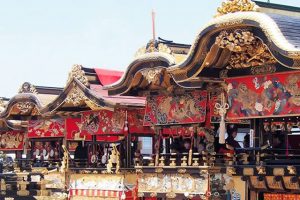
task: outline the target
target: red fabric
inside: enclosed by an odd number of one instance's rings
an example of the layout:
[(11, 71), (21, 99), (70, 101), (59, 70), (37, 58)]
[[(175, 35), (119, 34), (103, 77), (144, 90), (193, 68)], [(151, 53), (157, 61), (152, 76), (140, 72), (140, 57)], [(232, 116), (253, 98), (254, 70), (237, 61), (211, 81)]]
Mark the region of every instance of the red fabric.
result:
[(289, 72), (287, 73), (273, 74), (243, 77), (226, 79), (228, 86), (228, 102), (230, 107), (227, 113), (227, 119), (246, 119), (258, 117), (263, 117), (292, 116), (300, 114), (299, 94), (300, 86), (300, 72)]
[(206, 113), (207, 91), (195, 91), (193, 92), (183, 94), (185, 95), (168, 96), (162, 95), (152, 96), (148, 98), (145, 110), (144, 122), (144, 126), (159, 125), (185, 124), (196, 123), (202, 123), (205, 121)]
[(29, 121), (28, 130), (28, 138), (32, 138), (51, 137), (64, 137), (65, 126), (65, 122), (64, 119), (51, 119), (49, 120), (35, 120)]
[[(80, 118), (67, 118), (66, 121), (66, 130), (67, 134), (66, 139), (69, 140), (75, 140), (75, 135), (79, 136), (81, 138), (83, 138), (85, 135), (85, 139), (86, 141), (90, 141), (92, 140), (92, 136), (89, 134), (85, 134), (81, 132), (80, 133), (79, 126), (81, 126), (82, 125), (81, 120)], [(79, 132), (79, 135), (78, 134)]]
[(112, 70), (102, 69), (96, 68), (94, 69), (96, 73), (101, 84), (102, 85), (108, 85), (113, 83), (119, 80), (123, 74), (123, 72)]
[(23, 147), (24, 133), (16, 131), (9, 131), (5, 132), (1, 132), (0, 135), (0, 150), (3, 151), (19, 150), (23, 150)]

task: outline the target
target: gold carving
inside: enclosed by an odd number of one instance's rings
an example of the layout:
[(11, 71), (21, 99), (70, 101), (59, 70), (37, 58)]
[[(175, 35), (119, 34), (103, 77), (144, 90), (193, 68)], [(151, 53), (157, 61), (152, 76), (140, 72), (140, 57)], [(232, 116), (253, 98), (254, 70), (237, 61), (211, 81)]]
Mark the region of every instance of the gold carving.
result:
[(186, 173), (186, 169), (185, 168), (181, 168), (176, 171), (181, 174), (182, 174)]
[[(251, 67), (264, 66), (276, 63), (276, 61), (273, 57), (265, 44), (261, 40), (254, 36), (252, 32), (245, 30), (238, 29), (233, 32), (222, 31), (216, 38), (215, 43), (221, 48), (226, 48), (233, 52), (230, 57), (228, 64), (227, 69), (235, 69), (246, 68)], [(266, 70), (275, 70), (269, 67), (266, 67)], [(258, 71), (257, 69), (254, 69), (254, 73)], [(260, 70), (263, 71), (265, 70)]]
[(86, 77), (81, 65), (73, 65), (71, 72), (69, 73), (68, 82), (67, 80), (68, 84), (73, 78), (75, 78), (79, 81), (84, 85), (87, 86), (89, 86), (88, 78)]
[(291, 175), (296, 175), (297, 173), (296, 167), (294, 166), (287, 166), (288, 173)]
[(65, 100), (66, 103), (69, 103), (75, 106), (78, 106), (83, 102), (87, 101), (88, 99), (80, 89), (76, 86), (72, 88), (67, 97)]
[(276, 72), (276, 67), (273, 65), (266, 65), (262, 66), (256, 66), (251, 68), (251, 74), (253, 75), (257, 75), (268, 74)]
[(30, 102), (19, 102), (17, 103), (17, 107), (20, 111), (20, 114), (26, 114), (28, 113), (33, 109), (34, 105)]
[(38, 94), (38, 93), (35, 87), (31, 84), (27, 82), (23, 83), (23, 84), (19, 90), (19, 93), (29, 93)]
[(176, 195), (174, 192), (170, 192), (166, 194), (166, 197), (169, 198), (173, 199), (177, 196)]
[(261, 166), (260, 166), (256, 167), (256, 168), (259, 175), (265, 175), (266, 174), (266, 170), (265, 167)]
[(118, 150), (117, 149), (116, 144), (112, 144), (112, 148), (111, 155), (110, 154), (107, 166), (107, 173), (112, 173), (112, 170), (113, 164), (116, 164), (116, 168), (115, 173), (119, 173), (120, 169), (120, 154)]
[(162, 68), (158, 68), (160, 69), (146, 69), (142, 71), (141, 72), (141, 73), (148, 82), (149, 83), (150, 83), (154, 82), (157, 76), (162, 72)]
[(156, 197), (157, 195), (157, 193), (155, 192), (153, 192), (151, 193), (150, 194), (151, 197)]
[(237, 174), (236, 173), (236, 169), (232, 167), (227, 167), (226, 169), (226, 173), (230, 176)]
[(257, 9), (257, 7), (255, 3), (250, 0), (228, 0), (224, 2), (223, 2), (221, 6), (217, 9), (217, 13), (215, 17), (216, 17), (230, 13), (232, 13), (242, 11), (256, 11)]
[(157, 173), (162, 173), (163, 172), (163, 168), (159, 167), (161, 168), (156, 168), (155, 171)]
[(276, 176), (284, 176), (284, 168), (274, 168), (273, 171), (273, 175)]
[(171, 49), (165, 44), (161, 43), (158, 43), (158, 45), (157, 45), (157, 41), (153, 42), (153, 40), (150, 40), (148, 44), (146, 45), (148, 46), (144, 46), (138, 49), (138, 50), (135, 54), (135, 58), (145, 54), (148, 53), (155, 52), (159, 52), (166, 53), (172, 55), (173, 55), (173, 53)]

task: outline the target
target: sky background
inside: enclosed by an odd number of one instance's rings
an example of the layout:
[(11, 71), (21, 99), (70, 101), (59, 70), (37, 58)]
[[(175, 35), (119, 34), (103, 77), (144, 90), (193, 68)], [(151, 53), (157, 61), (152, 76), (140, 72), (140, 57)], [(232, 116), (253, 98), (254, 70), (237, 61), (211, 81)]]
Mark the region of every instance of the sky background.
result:
[[(136, 51), (150, 40), (152, 36), (151, 15), (151, 10), (154, 9), (156, 13), (156, 35), (175, 42), (189, 44), (193, 43), (197, 33), (213, 16), (216, 12), (217, 7), (221, 5), (222, 0), (190, 0), (186, 1), (178, 0), (132, 0), (128, 1), (114, 0), (51, 0), (46, 1), (30, 0), (23, 1), (15, 0), (0, 0), (0, 67), (1, 71), (0, 86), (0, 97), (11, 97), (17, 93), (19, 88), (23, 82), (27, 81), (35, 85), (65, 87), (68, 74), (73, 64), (79, 64), (91, 68), (106, 68), (124, 71), (133, 58)], [(300, 7), (300, 0), (271, 0), (271, 2)]]

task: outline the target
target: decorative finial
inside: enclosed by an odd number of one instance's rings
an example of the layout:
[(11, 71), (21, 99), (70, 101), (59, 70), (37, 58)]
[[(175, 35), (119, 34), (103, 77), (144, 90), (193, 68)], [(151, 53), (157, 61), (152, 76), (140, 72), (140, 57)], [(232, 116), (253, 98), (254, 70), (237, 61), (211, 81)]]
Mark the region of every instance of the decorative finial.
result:
[(68, 82), (69, 82), (74, 78), (75, 78), (80, 81), (80, 82), (86, 86), (89, 86), (88, 78), (85, 75), (84, 71), (82, 70), (82, 66), (80, 65), (75, 64), (75, 66), (74, 64), (70, 73), (69, 72)]
[(19, 90), (19, 93), (29, 93), (38, 94), (37, 90), (36, 90), (35, 86), (34, 86), (28, 82), (25, 82), (25, 84), (24, 82)]
[(225, 0), (219, 8), (218, 6), (216, 17), (230, 13), (232, 13), (242, 11), (256, 11), (258, 6), (253, 2), (250, 0)]

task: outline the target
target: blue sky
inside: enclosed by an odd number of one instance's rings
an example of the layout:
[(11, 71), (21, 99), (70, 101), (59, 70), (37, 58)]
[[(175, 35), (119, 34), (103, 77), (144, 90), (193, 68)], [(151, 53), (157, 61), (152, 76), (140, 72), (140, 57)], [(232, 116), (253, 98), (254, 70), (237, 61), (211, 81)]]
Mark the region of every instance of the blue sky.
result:
[[(156, 30), (158, 36), (181, 43), (192, 43), (199, 29), (212, 18), (222, 0), (191, 0), (187, 1), (177, 0), (168, 1), (164, 0), (132, 0), (128, 1), (114, 0), (90, 0), (86, 1), (80, 0), (51, 0), (46, 1), (30, 0), (23, 1), (15, 0), (4, 1), (0, 0), (0, 67), (1, 71), (0, 86), (0, 97), (10, 97), (15, 95), (23, 82), (28, 81), (35, 85), (64, 87), (68, 74), (73, 64), (81, 64), (86, 67), (94, 67), (114, 69), (123, 71), (133, 58), (136, 50), (147, 43), (152, 36), (151, 23), (151, 10), (154, 9), (156, 13)], [(271, 2), (296, 6), (300, 7), (300, 0), (271, 0)]]

